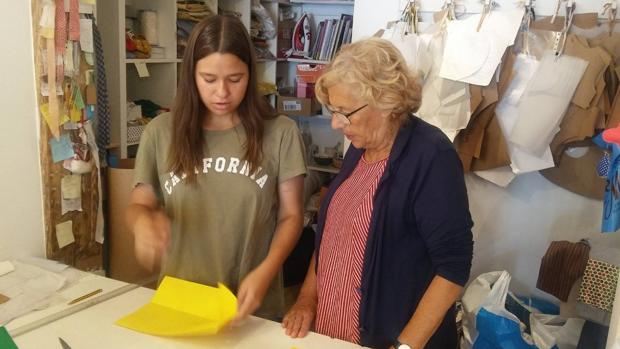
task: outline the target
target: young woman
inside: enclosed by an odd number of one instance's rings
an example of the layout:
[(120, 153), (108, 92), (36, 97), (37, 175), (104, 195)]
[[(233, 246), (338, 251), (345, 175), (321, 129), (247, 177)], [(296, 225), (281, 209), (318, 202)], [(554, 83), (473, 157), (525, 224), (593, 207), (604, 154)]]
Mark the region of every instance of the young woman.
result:
[(286, 117), (277, 115), (257, 91), (256, 59), (249, 35), (240, 20), (227, 16), (212, 16), (197, 24), (189, 40), (182, 64), (181, 77), (173, 110), (154, 119), (143, 132), (136, 160), (134, 185), (127, 217), (135, 237), (135, 249), (139, 262), (149, 268), (161, 267), (161, 276), (168, 275), (210, 285), (221, 282), (238, 294), (238, 321), (251, 313), (270, 318), (281, 317), (283, 309), (282, 264), (296, 242), (302, 227), (302, 198), (303, 176), (306, 171), (302, 140), (294, 122)]

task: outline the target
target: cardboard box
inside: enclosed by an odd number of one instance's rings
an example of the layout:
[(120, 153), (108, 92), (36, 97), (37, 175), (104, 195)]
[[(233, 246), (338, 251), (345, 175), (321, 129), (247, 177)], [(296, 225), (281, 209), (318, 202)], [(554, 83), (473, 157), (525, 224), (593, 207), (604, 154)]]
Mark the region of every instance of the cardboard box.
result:
[(140, 266), (135, 256), (133, 234), (126, 224), (125, 216), (132, 188), (134, 162), (130, 159), (126, 160), (120, 160), (117, 168), (108, 168), (108, 213), (110, 257), (109, 270), (109, 275), (111, 278), (127, 282), (140, 282), (147, 278), (158, 275), (158, 271), (151, 272)]
[(322, 74), (324, 69), (325, 69), (325, 65), (319, 64), (315, 65), (305, 64), (298, 64), (296, 68), (296, 73), (297, 81), (304, 83), (314, 84)]
[(277, 101), (277, 112), (281, 114), (292, 116), (313, 116), (319, 114), (321, 109), (321, 105), (316, 99), (312, 98), (302, 98), (286, 96), (278, 96)]

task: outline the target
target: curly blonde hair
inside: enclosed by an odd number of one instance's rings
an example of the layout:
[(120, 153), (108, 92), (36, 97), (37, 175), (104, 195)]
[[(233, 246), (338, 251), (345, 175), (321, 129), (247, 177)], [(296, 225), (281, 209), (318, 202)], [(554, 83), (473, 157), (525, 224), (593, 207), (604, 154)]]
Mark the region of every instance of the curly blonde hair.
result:
[(386, 40), (378, 38), (368, 38), (344, 46), (330, 64), (326, 67), (324, 72), (317, 81), (315, 87), (315, 93), (319, 101), (323, 104), (329, 104), (328, 88), (341, 83), (350, 87), (358, 98), (381, 110), (392, 111), (392, 115), (402, 123), (409, 119), (409, 114), (417, 111), (421, 103), (421, 87), (418, 83), (416, 75), (409, 69), (405, 60), (400, 52), (393, 44)]

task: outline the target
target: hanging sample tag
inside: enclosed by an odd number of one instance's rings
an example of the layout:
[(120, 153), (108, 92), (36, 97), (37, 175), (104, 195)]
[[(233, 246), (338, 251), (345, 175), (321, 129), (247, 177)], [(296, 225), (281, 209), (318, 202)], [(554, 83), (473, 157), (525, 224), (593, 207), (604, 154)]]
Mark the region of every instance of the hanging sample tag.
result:
[(47, 119), (47, 123), (53, 136), (57, 139), (60, 135), (59, 124), (59, 107), (57, 95), (56, 80), (56, 72), (54, 48), (54, 39), (47, 39), (47, 63), (49, 95), (48, 101), (49, 115)]
[(76, 85), (74, 83), (73, 92), (73, 103), (76, 108), (82, 110), (85, 106), (84, 102), (80, 88)]
[(134, 64), (137, 71), (139, 77), (142, 78), (149, 77), (150, 75), (150, 74), (146, 65), (146, 63), (136, 63)]
[(86, 86), (86, 104), (88, 105), (92, 105), (96, 104), (96, 87), (95, 85), (91, 83)]
[(79, 18), (79, 28), (80, 32), (79, 37), (80, 45), (83, 51), (89, 53), (94, 52), (93, 43), (93, 31), (92, 20), (87, 18)]
[(75, 68), (74, 70), (73, 58), (74, 54), (73, 53), (73, 43), (69, 41), (67, 41), (65, 50), (64, 59), (64, 75), (70, 77), (74, 76)]
[(73, 225), (72, 221), (65, 221), (67, 222), (60, 223), (56, 225), (56, 237), (59, 248), (60, 249), (74, 242), (75, 242), (73, 231)]
[(80, 110), (76, 108), (72, 108), (70, 112), (70, 121), (76, 123), (80, 122), (81, 120), (82, 114), (81, 110)]
[(81, 175), (65, 175), (61, 180), (61, 184), (62, 198), (65, 199), (73, 199), (81, 197)]
[(71, 158), (75, 155), (72, 145), (71, 141), (67, 135), (62, 135), (57, 139), (53, 139), (49, 141), (50, 147), (51, 147), (52, 157), (54, 163), (62, 161), (66, 159)]

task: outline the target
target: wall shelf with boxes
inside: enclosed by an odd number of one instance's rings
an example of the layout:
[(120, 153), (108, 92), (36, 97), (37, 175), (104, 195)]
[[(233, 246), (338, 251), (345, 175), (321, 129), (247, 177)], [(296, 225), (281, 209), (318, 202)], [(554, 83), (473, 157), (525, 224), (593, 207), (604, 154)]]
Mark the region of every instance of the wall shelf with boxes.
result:
[[(117, 156), (123, 159), (132, 156), (131, 146), (139, 143), (140, 135), (146, 124), (134, 120), (145, 114), (144, 110), (136, 111), (133, 102), (149, 101), (165, 110), (172, 106), (178, 79), (178, 69), (182, 61), (183, 37), (176, 37), (181, 28), (181, 19), (186, 21), (194, 15), (189, 7), (191, 2), (183, 2), (182, 9), (175, 0), (109, 0), (97, 2), (97, 10), (103, 20), (99, 24), (104, 48), (111, 118), (111, 148), (117, 150)], [(263, 47), (264, 56), (258, 55), (258, 77), (263, 86), (267, 86), (265, 93), (276, 108), (287, 98), (305, 98), (304, 93), (297, 97), (296, 88), (297, 66), (301, 64), (326, 64), (329, 60), (283, 56), (283, 50), (290, 48), (295, 22), (302, 14), (307, 13), (312, 32), (318, 35), (318, 23), (325, 21), (337, 21), (344, 14), (348, 16), (353, 14), (353, 1), (306, 1), (264, 0), (259, 2), (273, 22), (277, 35), (257, 40), (253, 38), (255, 45)], [(210, 13), (236, 13), (249, 30), (253, 33), (251, 17), (258, 15), (252, 4), (257, 0), (205, 0), (204, 4)], [(151, 55), (144, 55), (140, 50), (139, 39), (151, 40), (154, 35), (156, 39), (151, 44)], [(303, 112), (309, 111), (306, 116), (320, 114), (320, 105), (309, 103), (309, 107), (303, 110), (307, 102), (299, 101)], [(137, 37), (139, 50), (128, 54), (128, 35)], [(281, 24), (291, 32), (285, 40), (280, 34)], [(288, 91), (288, 96), (277, 99), (278, 91)], [(296, 115), (288, 110), (283, 114)], [(307, 92), (312, 93), (309, 86)]]
[[(103, 43), (110, 110), (110, 147), (118, 152), (117, 156), (123, 159), (130, 155), (130, 147), (139, 143), (140, 136), (144, 128), (144, 121), (140, 120), (146, 114), (143, 110), (137, 112), (131, 103), (135, 101), (147, 101), (159, 106), (164, 110), (171, 107), (176, 92), (178, 64), (182, 61), (177, 54), (177, 4), (175, 0), (108, 0), (97, 2), (97, 11), (100, 16), (99, 27)], [(211, 11), (217, 11), (217, 1), (210, 0), (205, 2)]]
[[(288, 115), (297, 121), (303, 134), (307, 128), (311, 134), (313, 149), (321, 153), (326, 149), (332, 148), (345, 142), (342, 136), (338, 131), (331, 130), (330, 120), (326, 112), (314, 98), (314, 84), (320, 74), (320, 68), (327, 64), (336, 53), (341, 45), (350, 41), (354, 1), (306, 1), (292, 0), (285, 6), (279, 6), (282, 14), (278, 18), (278, 58), (283, 61), (277, 62), (276, 80), (278, 84), (279, 94), (277, 102), (277, 112)], [(291, 43), (296, 30), (299, 31), (298, 22), (303, 14), (307, 14), (307, 23), (311, 29), (312, 37), (310, 44), (309, 51), (304, 54), (293, 54), (284, 58), (282, 54), (291, 48)], [(336, 173), (340, 170), (336, 167), (318, 165), (311, 152), (307, 157), (309, 161), (309, 169), (323, 172)], [(332, 35), (331, 40), (325, 40), (327, 24), (336, 35)], [(284, 16), (287, 12), (295, 12), (294, 19)]]

